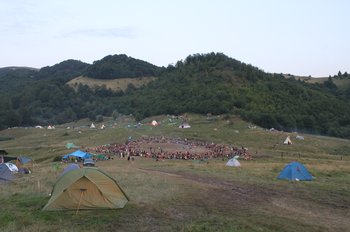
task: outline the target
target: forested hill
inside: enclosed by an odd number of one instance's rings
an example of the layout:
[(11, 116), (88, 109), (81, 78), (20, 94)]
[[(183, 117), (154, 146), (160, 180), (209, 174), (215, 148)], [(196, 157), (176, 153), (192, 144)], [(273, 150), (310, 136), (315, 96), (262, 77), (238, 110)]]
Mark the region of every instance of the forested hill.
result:
[[(203, 55), (193, 55), (166, 68), (162, 68), (122, 55), (108, 56), (90, 65), (81, 62), (70, 60), (51, 67), (46, 67), (35, 74), (35, 82), (15, 91), (0, 91), (0, 124), (2, 128), (21, 125), (52, 124), (67, 122), (87, 117), (94, 121), (100, 120), (105, 116), (115, 116), (120, 113), (125, 114), (133, 114), (137, 120), (154, 115), (165, 114), (180, 114), (188, 112), (204, 114), (234, 114), (239, 115), (246, 120), (266, 128), (273, 128), (289, 131), (302, 131), (346, 138), (350, 138), (350, 88), (338, 88), (333, 81), (338, 78), (349, 78), (334, 76), (329, 78), (326, 82), (313, 84), (307, 83), (292, 77), (286, 78), (281, 74), (272, 74), (266, 73), (251, 65), (246, 64), (219, 53), (212, 53)], [(114, 92), (103, 87), (98, 87), (93, 90), (86, 86), (80, 85), (75, 90), (62, 82), (71, 79), (75, 76), (91, 76), (93, 72), (103, 79), (123, 77), (157, 76), (156, 80), (138, 89), (131, 84), (125, 91)]]

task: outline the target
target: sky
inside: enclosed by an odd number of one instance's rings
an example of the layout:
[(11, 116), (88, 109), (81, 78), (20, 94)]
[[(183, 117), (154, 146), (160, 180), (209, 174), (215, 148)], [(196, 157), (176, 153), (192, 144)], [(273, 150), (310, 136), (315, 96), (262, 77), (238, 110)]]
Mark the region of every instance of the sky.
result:
[(282, 73), (305, 76), (322, 77), (350, 71), (350, 1), (345, 0), (175, 0), (31, 0), (0, 0), (0, 67), (15, 66), (24, 66), (38, 68), (54, 65), (68, 59), (79, 60), (90, 64), (108, 55), (123, 54), (160, 66), (167, 66), (186, 59), (188, 55), (218, 52), (271, 73)]

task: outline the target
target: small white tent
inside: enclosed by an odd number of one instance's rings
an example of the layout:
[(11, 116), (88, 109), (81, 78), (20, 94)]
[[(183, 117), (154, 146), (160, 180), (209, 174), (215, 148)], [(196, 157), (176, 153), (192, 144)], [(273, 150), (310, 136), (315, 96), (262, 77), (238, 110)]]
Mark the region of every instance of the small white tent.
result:
[(179, 126), (179, 128), (188, 129), (186, 128), (191, 128), (191, 126), (187, 123), (183, 123)]
[(287, 137), (284, 142), (284, 144), (291, 145), (292, 144), (292, 140), (291, 142), (290, 136), (287, 136)]
[(90, 127), (90, 128), (95, 129), (96, 128), (93, 122)]
[(158, 122), (155, 120), (153, 120), (151, 124), (153, 126), (158, 126)]
[(238, 156), (236, 156), (234, 157), (229, 160), (228, 161), (226, 164), (226, 166), (234, 167), (238, 167), (241, 166), (240, 162), (237, 160)]

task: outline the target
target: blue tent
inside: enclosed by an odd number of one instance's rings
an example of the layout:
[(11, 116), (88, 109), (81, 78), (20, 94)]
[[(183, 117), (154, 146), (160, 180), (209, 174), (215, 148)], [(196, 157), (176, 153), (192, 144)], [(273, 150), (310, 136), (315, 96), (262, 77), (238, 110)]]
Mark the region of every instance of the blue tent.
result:
[(84, 159), (93, 157), (91, 156), (93, 155), (88, 153), (78, 150), (74, 152), (66, 155), (62, 157), (65, 159), (68, 159), (70, 157), (74, 157)]
[(73, 163), (73, 164), (68, 165), (63, 171), (60, 175), (61, 176), (67, 172), (71, 171), (72, 170), (78, 169), (81, 167), (77, 164)]
[(30, 158), (23, 156), (19, 156), (18, 158), (17, 156), (17, 160), (21, 163), (19, 164), (24, 164), (28, 163), (32, 161)]
[(295, 162), (295, 161), (286, 165), (277, 178), (279, 179), (296, 180), (312, 180), (313, 178), (312, 176), (306, 168), (305, 166), (298, 162)]

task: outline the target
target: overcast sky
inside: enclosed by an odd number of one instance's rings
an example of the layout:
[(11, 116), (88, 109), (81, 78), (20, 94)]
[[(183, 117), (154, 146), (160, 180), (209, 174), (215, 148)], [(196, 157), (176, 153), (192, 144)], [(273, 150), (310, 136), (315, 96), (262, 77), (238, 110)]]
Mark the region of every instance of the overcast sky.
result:
[(221, 52), (230, 57), (255, 66), (267, 72), (286, 73), (297, 75), (311, 75), (315, 77), (332, 75), (350, 70), (350, 1), (346, 0), (172, 0), (26, 0), (0, 0), (0, 67), (13, 66), (26, 66), (39, 68), (53, 65), (68, 59), (74, 59), (89, 63), (99, 60), (108, 55), (123, 54), (163, 67), (184, 59), (190, 54), (216, 52)]

